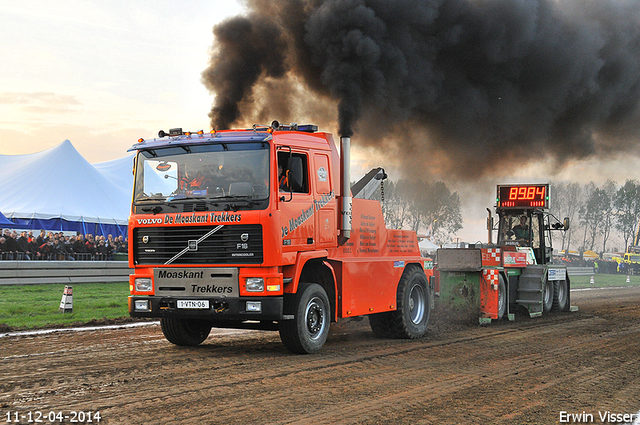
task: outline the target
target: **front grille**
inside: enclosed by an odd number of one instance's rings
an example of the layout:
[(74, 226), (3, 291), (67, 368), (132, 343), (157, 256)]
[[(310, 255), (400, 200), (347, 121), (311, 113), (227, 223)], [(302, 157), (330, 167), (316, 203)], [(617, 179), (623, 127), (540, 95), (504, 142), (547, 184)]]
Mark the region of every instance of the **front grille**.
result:
[[(263, 260), (262, 226), (258, 224), (253, 225), (225, 225), (202, 241), (195, 243), (201, 238), (214, 229), (216, 226), (147, 227), (134, 229), (134, 248), (136, 264), (164, 264), (173, 259), (170, 264), (174, 265), (189, 264), (260, 264)], [(178, 256), (182, 251), (186, 251)]]

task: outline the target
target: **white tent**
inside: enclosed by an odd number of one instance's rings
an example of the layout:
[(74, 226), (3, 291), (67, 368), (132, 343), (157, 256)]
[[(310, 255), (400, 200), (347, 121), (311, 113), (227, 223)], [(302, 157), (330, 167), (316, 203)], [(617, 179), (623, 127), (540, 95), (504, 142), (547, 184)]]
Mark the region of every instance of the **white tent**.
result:
[(424, 239), (418, 243), (421, 252), (425, 251), (429, 253), (435, 252), (439, 247), (428, 239)]
[(25, 223), (25, 227), (66, 230), (83, 230), (87, 233), (97, 233), (95, 224), (101, 227), (116, 226), (121, 232), (110, 232), (116, 234), (121, 233), (126, 226), (130, 209), (133, 178), (131, 173), (132, 167), (132, 157), (128, 156), (117, 160), (92, 165), (79, 154), (70, 141), (66, 140), (59, 145), (38, 153), (22, 155), (0, 155), (0, 180), (4, 189), (0, 192), (0, 209), (6, 217), (15, 222)]

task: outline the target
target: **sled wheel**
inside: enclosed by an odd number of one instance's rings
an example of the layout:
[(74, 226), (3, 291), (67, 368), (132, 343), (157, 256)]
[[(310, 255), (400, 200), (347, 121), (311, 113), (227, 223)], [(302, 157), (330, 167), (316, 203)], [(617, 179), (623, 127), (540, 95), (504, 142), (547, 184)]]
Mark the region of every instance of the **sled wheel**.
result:
[(284, 304), (285, 314), (292, 314), (295, 318), (291, 320), (283, 320), (279, 322), (279, 331), (282, 342), (291, 352), (299, 354), (310, 354), (319, 352), (328, 337), (330, 322), (330, 306), (327, 294), (320, 285), (312, 283), (301, 283), (296, 294), (285, 295)]
[(164, 335), (169, 342), (181, 346), (196, 346), (202, 343), (208, 336), (212, 326), (205, 321), (193, 319), (169, 318), (161, 318), (161, 328)]

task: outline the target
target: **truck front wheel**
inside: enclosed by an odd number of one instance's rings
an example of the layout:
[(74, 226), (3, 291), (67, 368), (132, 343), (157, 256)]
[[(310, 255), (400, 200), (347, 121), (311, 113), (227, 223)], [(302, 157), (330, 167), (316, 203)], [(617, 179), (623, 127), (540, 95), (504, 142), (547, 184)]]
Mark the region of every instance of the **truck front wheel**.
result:
[(330, 322), (330, 304), (325, 290), (320, 285), (312, 283), (301, 283), (296, 294), (285, 295), (284, 304), (284, 314), (294, 315), (294, 319), (279, 321), (279, 333), (282, 341), (286, 348), (296, 354), (310, 354), (319, 352), (328, 337)]
[(196, 346), (202, 343), (208, 336), (211, 330), (211, 325), (201, 320), (174, 318), (161, 318), (161, 328), (164, 335), (169, 342), (181, 346)]
[(422, 337), (426, 331), (430, 315), (430, 305), (428, 283), (425, 274), (418, 268), (413, 267), (404, 271), (398, 285), (397, 300), (397, 311), (382, 313), (369, 316), (370, 325), (373, 331), (377, 336), (384, 337), (411, 339)]

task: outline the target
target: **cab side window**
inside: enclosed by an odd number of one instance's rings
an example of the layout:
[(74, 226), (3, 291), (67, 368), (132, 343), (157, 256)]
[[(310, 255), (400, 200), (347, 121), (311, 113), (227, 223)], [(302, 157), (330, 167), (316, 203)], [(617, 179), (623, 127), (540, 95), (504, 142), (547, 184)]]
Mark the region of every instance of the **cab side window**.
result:
[(278, 180), (279, 190), (283, 192), (305, 193), (309, 193), (308, 164), (308, 160), (307, 155), (298, 153), (282, 152), (278, 152)]

